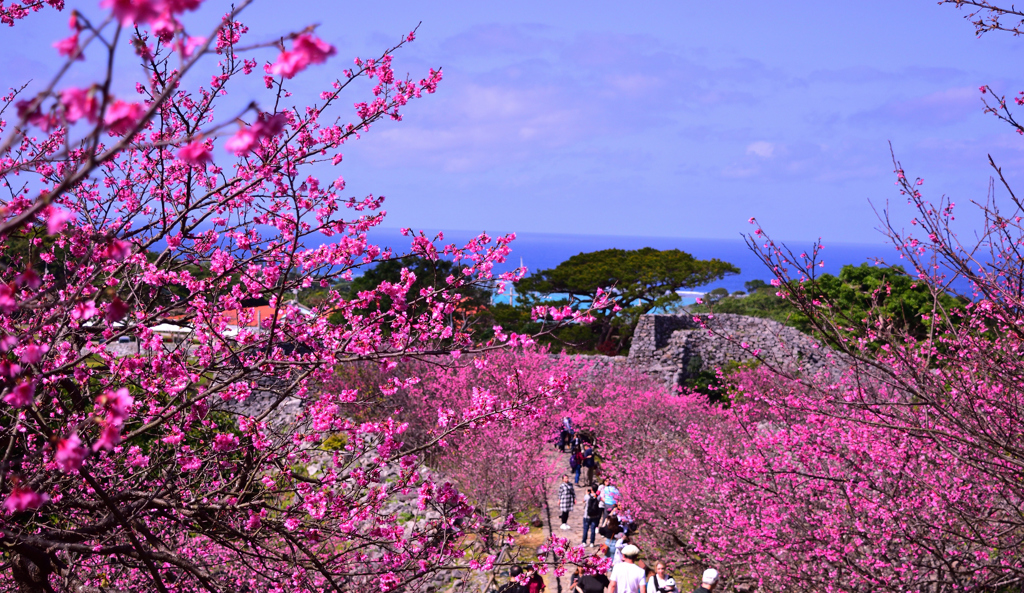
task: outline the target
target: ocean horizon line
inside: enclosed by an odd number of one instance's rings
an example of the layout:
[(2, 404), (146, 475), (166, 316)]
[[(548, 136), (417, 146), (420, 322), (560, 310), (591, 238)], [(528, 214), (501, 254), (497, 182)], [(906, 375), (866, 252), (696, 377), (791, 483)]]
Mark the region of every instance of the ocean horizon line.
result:
[[(547, 237), (567, 240), (580, 239), (631, 240), (646, 239), (659, 242), (672, 241), (745, 242), (743, 234), (738, 234), (734, 237), (710, 237), (630, 234), (615, 234), (533, 231), (525, 231), (505, 230), (501, 231), (464, 229), (412, 228), (415, 233), (424, 232), (428, 237), (442, 232), (446, 238), (450, 235), (469, 238), (485, 233), (492, 237), (514, 233), (519, 241), (520, 237), (533, 238)], [(891, 246), (891, 243), (884, 241), (846, 241), (840, 240), (832, 241), (822, 238), (785, 238), (775, 240), (777, 244), (800, 243), (812, 243), (821, 239), (826, 248), (831, 245), (848, 246), (865, 246), (882, 247)], [(400, 236), (404, 227), (378, 226), (370, 230), (369, 235), (381, 232), (393, 232)]]

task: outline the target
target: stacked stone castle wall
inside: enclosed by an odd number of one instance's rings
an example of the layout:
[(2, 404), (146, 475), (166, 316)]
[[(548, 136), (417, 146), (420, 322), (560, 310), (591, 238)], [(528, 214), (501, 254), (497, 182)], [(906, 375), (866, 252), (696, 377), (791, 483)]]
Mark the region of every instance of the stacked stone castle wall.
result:
[(742, 363), (758, 359), (777, 368), (813, 375), (831, 366), (828, 351), (817, 341), (793, 328), (772, 320), (733, 314), (698, 315), (696, 321), (693, 315), (643, 315), (639, 321), (626, 362), (661, 378), (669, 385), (678, 385), (696, 373), (726, 366), (731, 362)]

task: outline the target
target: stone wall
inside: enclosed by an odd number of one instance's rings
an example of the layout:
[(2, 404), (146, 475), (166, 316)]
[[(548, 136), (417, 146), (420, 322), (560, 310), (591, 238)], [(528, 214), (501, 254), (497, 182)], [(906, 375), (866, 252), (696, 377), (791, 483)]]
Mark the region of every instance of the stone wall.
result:
[(757, 357), (767, 364), (791, 371), (814, 374), (828, 367), (827, 351), (817, 341), (795, 329), (772, 320), (732, 314), (698, 315), (706, 327), (702, 327), (691, 315), (643, 315), (638, 324), (628, 358), (628, 362), (663, 379), (667, 384), (677, 385), (696, 372), (718, 368), (730, 362), (747, 362)]
[(694, 326), (692, 319), (683, 315), (642, 315), (634, 332), (632, 343), (628, 358), (631, 363), (640, 366), (647, 366), (655, 363), (657, 359), (656, 351), (666, 346), (673, 332), (680, 329), (688, 329)]

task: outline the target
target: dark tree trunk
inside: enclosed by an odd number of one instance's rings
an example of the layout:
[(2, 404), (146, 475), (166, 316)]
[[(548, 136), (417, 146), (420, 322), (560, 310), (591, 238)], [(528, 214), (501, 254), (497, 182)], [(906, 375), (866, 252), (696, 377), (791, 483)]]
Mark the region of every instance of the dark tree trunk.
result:
[(49, 581), (49, 577), (52, 573), (52, 567), (45, 553), (41, 549), (23, 552), (16, 552), (13, 557), (12, 575), (18, 586), (18, 591), (25, 593), (54, 593)]

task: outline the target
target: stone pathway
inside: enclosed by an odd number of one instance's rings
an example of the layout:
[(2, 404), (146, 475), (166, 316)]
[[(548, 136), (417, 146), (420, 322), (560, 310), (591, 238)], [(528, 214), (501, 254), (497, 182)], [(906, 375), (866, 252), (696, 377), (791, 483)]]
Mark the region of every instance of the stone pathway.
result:
[[(562, 475), (569, 475), (571, 481), (574, 476), (570, 472), (568, 462), (568, 453), (562, 453), (555, 449), (548, 454), (547, 460), (550, 467), (550, 473), (546, 483), (547, 493), (547, 513), (545, 518), (549, 535), (553, 534), (568, 539), (571, 545), (575, 546), (581, 544), (585, 510), (584, 499), (587, 493), (586, 470), (581, 473), (580, 485), (575, 487), (576, 503), (569, 515), (568, 530), (560, 530), (560, 517), (558, 491)], [(547, 593), (570, 593), (569, 584), (572, 573), (570, 569), (559, 579), (555, 579), (553, 572), (547, 575)], [(598, 547), (586, 548), (592, 554), (597, 552)], [(597, 544), (603, 543), (603, 539), (598, 535)]]

